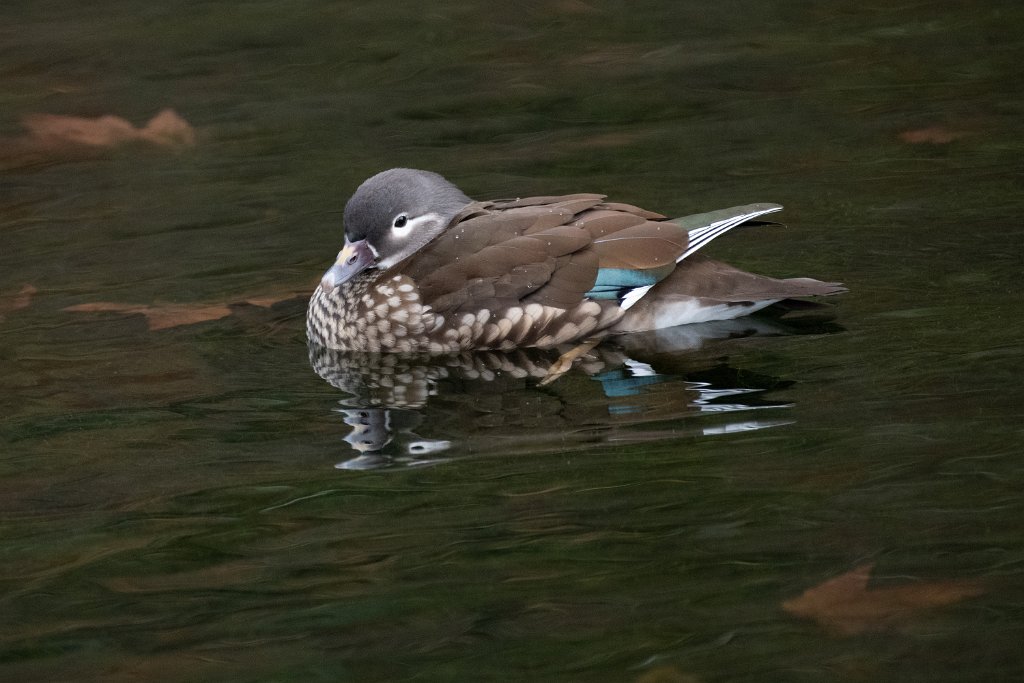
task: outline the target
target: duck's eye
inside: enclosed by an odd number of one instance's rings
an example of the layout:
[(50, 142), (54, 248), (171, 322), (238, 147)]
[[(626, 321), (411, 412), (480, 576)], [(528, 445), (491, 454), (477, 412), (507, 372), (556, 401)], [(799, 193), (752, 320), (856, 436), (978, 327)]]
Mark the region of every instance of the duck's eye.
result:
[(406, 226), (408, 219), (405, 214), (401, 214), (395, 218), (393, 225), (396, 228), (402, 228)]

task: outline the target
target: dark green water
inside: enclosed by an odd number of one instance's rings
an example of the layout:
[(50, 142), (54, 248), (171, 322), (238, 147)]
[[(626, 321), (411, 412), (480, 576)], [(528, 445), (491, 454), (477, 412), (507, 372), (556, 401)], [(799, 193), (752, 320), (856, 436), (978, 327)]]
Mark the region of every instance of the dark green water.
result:
[[(650, 2), (406, 3), (252, 2), (78, 3), (10, 0), (0, 13), (0, 679), (24, 681), (206, 681), (531, 680), (544, 681), (1017, 681), (1024, 673), (1024, 426), (1021, 269), (1024, 265), (1023, 10), (1018, 2)], [(396, 164), (438, 170), (476, 198), (596, 190), (673, 216), (761, 200), (784, 203), (787, 228), (740, 232), (715, 242), (709, 253), (756, 272), (843, 280), (851, 289), (827, 316), (757, 323), (765, 332), (673, 351), (640, 338), (547, 387), (487, 358), (457, 368), (332, 366), (334, 384), (365, 388), (355, 400), (311, 371), (304, 340), (304, 302), (286, 294), (310, 290), (341, 244), (341, 207), (361, 179)], [(87, 117), (117, 115), (139, 126), (168, 106), (196, 129), (196, 146), (174, 152), (141, 141), (98, 151), (28, 140), (22, 117), (42, 113)], [(873, 562), (871, 583), (808, 617), (782, 607), (804, 591)], [(99, 302), (176, 309), (179, 323), (221, 303), (233, 305), (204, 322), (152, 330), (141, 314), (65, 310)], [(630, 381), (622, 360), (648, 363), (657, 376)], [(396, 398), (394, 376), (421, 382)], [(270, 308), (241, 303), (260, 296), (286, 300)]]

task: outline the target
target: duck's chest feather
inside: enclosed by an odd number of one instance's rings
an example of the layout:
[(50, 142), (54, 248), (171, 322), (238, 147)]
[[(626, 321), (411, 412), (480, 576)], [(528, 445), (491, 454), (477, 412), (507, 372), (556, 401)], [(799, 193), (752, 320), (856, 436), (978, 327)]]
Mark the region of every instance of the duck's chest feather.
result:
[(377, 352), (382, 351), (417, 352), (429, 349), (429, 340), (441, 320), (432, 310), (425, 310), (415, 284), (407, 277), (398, 274), (383, 279), (378, 271), (370, 271), (357, 276), (329, 293), (319, 286), (312, 296), (307, 314), (307, 333), (311, 342), (323, 347), (347, 350)]

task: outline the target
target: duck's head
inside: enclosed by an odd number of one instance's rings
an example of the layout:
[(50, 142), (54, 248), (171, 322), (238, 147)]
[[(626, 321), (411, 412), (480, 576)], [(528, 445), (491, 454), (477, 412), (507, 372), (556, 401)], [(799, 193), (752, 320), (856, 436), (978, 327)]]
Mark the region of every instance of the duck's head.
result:
[(456, 187), (438, 174), (422, 170), (395, 168), (377, 174), (362, 183), (347, 203), (344, 211), (345, 243), (334, 264), (323, 276), (321, 287), (328, 292), (368, 268), (386, 269), (406, 259), (447, 228), (453, 219), (471, 200)]

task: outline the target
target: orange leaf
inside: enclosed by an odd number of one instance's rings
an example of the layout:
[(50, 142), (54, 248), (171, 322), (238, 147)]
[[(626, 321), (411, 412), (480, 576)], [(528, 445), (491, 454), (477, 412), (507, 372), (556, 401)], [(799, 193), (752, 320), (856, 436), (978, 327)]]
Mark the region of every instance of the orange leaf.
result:
[(4, 319), (8, 313), (26, 308), (31, 304), (32, 297), (38, 292), (37, 288), (29, 284), (25, 284), (17, 294), (5, 295), (0, 295), (0, 322)]
[[(146, 317), (149, 330), (153, 331), (194, 324), (220, 319), (229, 316), (232, 312), (229, 304), (220, 303), (170, 304), (129, 304), (113, 302), (91, 302), (67, 307), (64, 311), (79, 312), (120, 312), (130, 314), (140, 314)], [(286, 293), (246, 299), (242, 303), (264, 308), (268, 308), (277, 303), (302, 295), (308, 295), (308, 292), (288, 292)], [(0, 306), (0, 314), (4, 310)]]
[(57, 149), (68, 146), (111, 147), (133, 140), (142, 140), (165, 147), (190, 146), (195, 144), (195, 132), (187, 122), (173, 110), (165, 109), (152, 118), (145, 127), (137, 128), (122, 117), (109, 115), (95, 118), (41, 114), (35, 114), (25, 117), (23, 124), (28, 130), (28, 137), (38, 149)]
[(188, 305), (174, 304), (149, 306), (145, 305), (123, 304), (112, 302), (92, 302), (68, 307), (64, 310), (75, 312), (122, 312), (132, 314), (141, 314), (145, 316), (150, 330), (158, 330), (216, 320), (230, 315), (230, 308), (224, 304)]
[(259, 297), (246, 298), (245, 303), (264, 308), (268, 308), (280, 302), (300, 296), (309, 297), (309, 291), (302, 292), (290, 292), (282, 294), (270, 295)]
[(984, 590), (977, 582), (952, 580), (923, 582), (893, 586), (869, 588), (868, 584), (873, 564), (866, 564), (807, 590), (799, 597), (783, 602), (782, 608), (791, 614), (813, 620), (826, 629), (838, 635), (855, 635), (866, 631), (883, 629), (895, 622), (909, 619), (921, 610), (954, 603), (982, 594)]
[(947, 144), (953, 141), (964, 137), (968, 134), (964, 131), (953, 130), (941, 125), (936, 125), (918, 129), (910, 130), (899, 133), (898, 138), (903, 142), (910, 144)]

